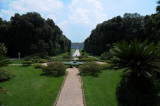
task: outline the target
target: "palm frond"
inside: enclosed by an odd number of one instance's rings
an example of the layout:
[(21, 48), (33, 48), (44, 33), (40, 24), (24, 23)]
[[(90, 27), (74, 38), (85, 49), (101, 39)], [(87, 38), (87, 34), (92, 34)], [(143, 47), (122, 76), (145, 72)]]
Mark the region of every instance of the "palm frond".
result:
[(112, 64), (109, 66), (115, 69), (121, 69), (126, 68), (127, 70), (131, 70), (131, 73), (135, 73), (139, 76), (144, 75), (152, 76), (154, 72), (155, 73), (160, 71), (157, 71), (160, 69), (156, 64), (155, 62), (155, 58), (159, 50), (158, 46), (153, 43), (148, 43), (148, 40), (146, 40), (143, 42), (142, 43), (136, 39), (132, 40), (131, 39), (130, 43), (124, 40), (115, 44), (113, 49), (112, 47), (111, 52), (112, 50), (113, 54), (119, 59), (113, 60), (109, 63)]

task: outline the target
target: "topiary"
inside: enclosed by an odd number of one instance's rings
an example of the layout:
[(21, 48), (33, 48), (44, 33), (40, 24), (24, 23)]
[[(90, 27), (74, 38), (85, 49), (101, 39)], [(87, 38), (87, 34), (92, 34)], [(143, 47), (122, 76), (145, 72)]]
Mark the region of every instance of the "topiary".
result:
[(35, 63), (34, 66), (36, 68), (42, 68), (44, 66), (40, 63)]
[(39, 59), (38, 62), (41, 63), (47, 63), (49, 61), (46, 59)]
[(83, 65), (79, 66), (79, 68), (80, 74), (91, 75), (96, 75), (97, 77), (97, 75), (100, 71), (100, 65), (96, 63), (86, 63)]
[(62, 63), (56, 62), (52, 63), (49, 63), (48, 66), (44, 66), (42, 69), (42, 70), (44, 73), (44, 74), (52, 76), (59, 76), (64, 75), (67, 67)]

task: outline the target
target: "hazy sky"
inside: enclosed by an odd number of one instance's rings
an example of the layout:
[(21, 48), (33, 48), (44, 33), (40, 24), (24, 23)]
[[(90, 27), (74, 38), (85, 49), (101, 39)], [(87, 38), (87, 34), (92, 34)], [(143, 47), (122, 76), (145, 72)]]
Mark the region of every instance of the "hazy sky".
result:
[(42, 17), (46, 19), (49, 18), (53, 19), (56, 24), (62, 29), (64, 35), (65, 35), (73, 42), (82, 42), (90, 35), (91, 31), (95, 28), (98, 23), (101, 23), (106, 20), (111, 19), (111, 18), (119, 15), (123, 16), (124, 13), (134, 13), (136, 12), (142, 14), (140, 15), (144, 15), (148, 14), (149, 15), (156, 12), (155, 9), (157, 5), (156, 2), (159, 0), (0, 0), (0, 17), (1, 17), (6, 20), (10, 20), (10, 17), (14, 15), (16, 13), (23, 14), (27, 12), (36, 12), (40, 13)]

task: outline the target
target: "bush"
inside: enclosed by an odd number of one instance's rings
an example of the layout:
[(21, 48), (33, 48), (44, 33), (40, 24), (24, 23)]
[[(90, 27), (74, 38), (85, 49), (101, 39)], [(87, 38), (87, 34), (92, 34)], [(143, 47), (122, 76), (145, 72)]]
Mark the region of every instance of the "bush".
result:
[(49, 60), (52, 61), (62, 61), (63, 59), (61, 56), (59, 57), (53, 57)]
[(82, 56), (78, 56), (79, 59), (86, 58), (88, 58), (88, 56), (84, 55), (80, 55)]
[(160, 96), (158, 95), (159, 93), (159, 89), (157, 85), (156, 86), (154, 82), (149, 79), (145, 79), (141, 77), (134, 78), (136, 77), (130, 78), (125, 78), (123, 77), (121, 81), (119, 86), (117, 87), (116, 94), (116, 98), (118, 102), (118, 106), (160, 106)]
[(32, 56), (26, 56), (24, 59), (25, 61), (36, 60), (34, 59), (39, 60), (40, 58), (40, 57), (35, 55), (30, 55)]
[(42, 68), (44, 66), (40, 63), (35, 63), (34, 66), (36, 68)]
[(25, 61), (21, 64), (23, 64), (23, 66), (30, 66), (32, 63), (32, 61)]
[(49, 63), (48, 66), (44, 66), (42, 69), (42, 70), (46, 75), (55, 76), (59, 76), (64, 75), (67, 67), (62, 63), (55, 62), (53, 63)]
[(109, 68), (109, 64), (107, 63), (105, 64), (101, 64), (100, 66), (101, 70), (107, 70)]
[(0, 82), (8, 80), (12, 78), (13, 77), (15, 76), (10, 72), (10, 71), (3, 68), (0, 68)]
[(99, 59), (95, 57), (90, 57), (88, 58), (81, 58), (81, 60), (90, 61), (98, 61)]
[(100, 71), (100, 65), (96, 63), (86, 63), (83, 65), (79, 66), (79, 68), (80, 74), (93, 75), (97, 75)]
[(70, 55), (66, 55), (61, 57), (63, 57), (63, 59), (71, 59), (73, 57)]
[(38, 62), (41, 63), (45, 63), (49, 61), (46, 59), (39, 59)]
[(160, 98), (159, 94), (160, 90), (159, 88), (157, 88), (159, 84), (156, 85), (157, 76), (160, 74), (160, 68), (158, 62), (155, 62), (156, 58), (159, 53), (160, 49), (156, 43), (155, 45), (152, 41), (151, 44), (147, 39), (143, 42), (139, 41), (136, 39), (129, 42), (128, 42), (124, 40), (120, 42), (117, 42), (111, 50), (113, 54), (117, 57), (115, 59), (111, 59), (111, 63), (110, 68), (117, 69), (124, 69), (122, 79), (120, 85), (117, 87), (116, 96), (118, 102), (118, 106), (160, 106)]
[(103, 52), (105, 53), (101, 54), (100, 59), (103, 60), (110, 60), (113, 56), (113, 54), (109, 52)]

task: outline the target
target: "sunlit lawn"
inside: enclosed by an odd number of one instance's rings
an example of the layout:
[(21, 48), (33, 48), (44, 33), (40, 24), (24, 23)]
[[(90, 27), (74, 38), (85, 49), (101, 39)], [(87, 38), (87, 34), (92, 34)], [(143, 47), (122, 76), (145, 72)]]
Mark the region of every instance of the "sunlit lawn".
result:
[(11, 70), (17, 76), (8, 81), (1, 83), (0, 84), (5, 90), (6, 88), (6, 94), (1, 97), (0, 101), (3, 102), (4, 106), (52, 106), (54, 102), (55, 101), (61, 85), (64, 78), (64, 76), (60, 77), (50, 77), (41, 75), (42, 73), (43, 72), (39, 69), (36, 69), (32, 66), (27, 67), (17, 66), (8, 66), (7, 68)]
[(103, 70), (105, 71), (101, 71), (103, 72), (99, 74), (99, 77), (86, 76), (82, 76), (84, 89), (85, 97), (86, 102), (87, 106), (117, 106), (116, 95), (115, 97), (116, 87), (117, 85), (120, 81), (121, 77), (120, 77), (122, 73), (122, 70), (115, 71), (111, 70)]

